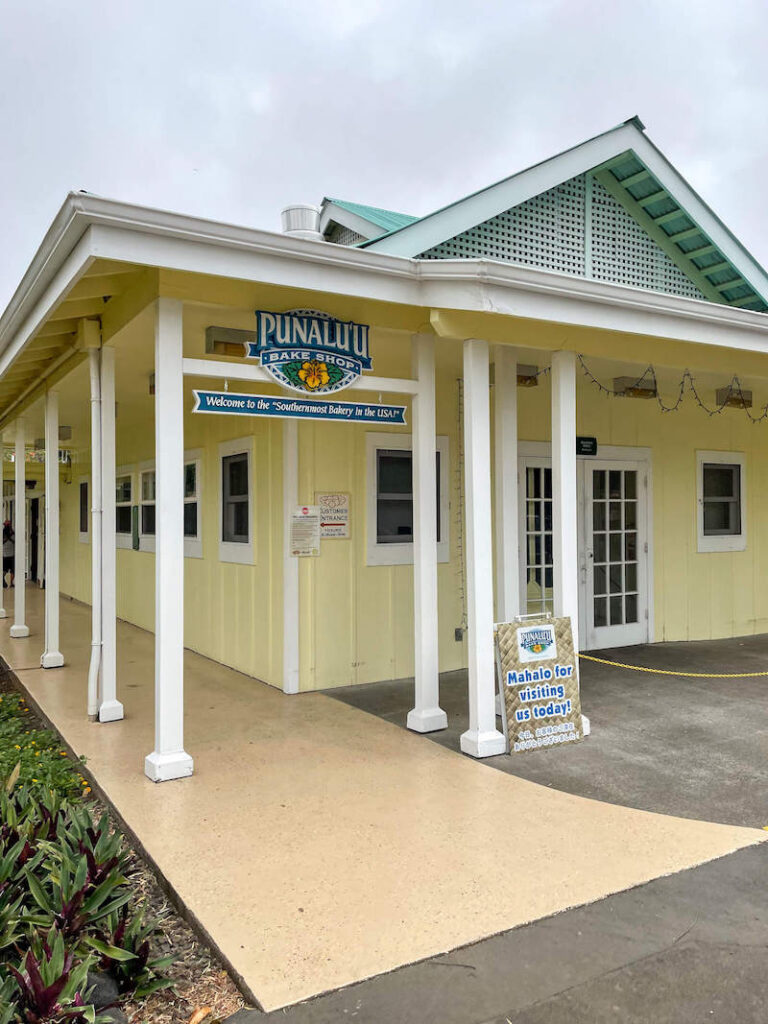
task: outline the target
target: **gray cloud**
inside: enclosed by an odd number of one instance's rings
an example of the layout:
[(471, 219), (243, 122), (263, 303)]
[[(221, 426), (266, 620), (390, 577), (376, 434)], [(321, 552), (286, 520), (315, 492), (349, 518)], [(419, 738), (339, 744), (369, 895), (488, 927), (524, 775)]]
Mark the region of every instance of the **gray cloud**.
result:
[(768, 90), (768, 65), (762, 52), (768, 18), (762, 0), (732, 0), (727, 9), (712, 0), (648, 0), (644, 3), (550, 0), (496, 2), (376, 0), (290, 0), (289, 4), (251, 0), (134, 0), (129, 5), (85, 0), (0, 0), (0, 171), (3, 241), (0, 251), (0, 308), (4, 307), (68, 189), (83, 188), (104, 196), (277, 230), (281, 205), (330, 195), (421, 214), (520, 169), (638, 113), (656, 143), (757, 257), (768, 262), (766, 205), (761, 188), (768, 149), (764, 112)]

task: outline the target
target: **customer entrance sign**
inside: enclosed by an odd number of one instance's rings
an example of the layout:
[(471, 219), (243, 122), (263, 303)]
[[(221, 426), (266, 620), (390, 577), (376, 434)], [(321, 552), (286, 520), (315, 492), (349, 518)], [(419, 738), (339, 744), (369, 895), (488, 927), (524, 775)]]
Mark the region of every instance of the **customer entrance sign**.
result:
[(582, 738), (582, 729), (577, 658), (574, 649), (570, 618), (541, 617), (497, 625), (495, 632), (497, 666), (505, 734), (510, 754), (577, 741)]
[(195, 400), (194, 413), (213, 413), (313, 420), (333, 420), (337, 421), (405, 425), (405, 406), (360, 402), (347, 402), (318, 399), (250, 394), (196, 389), (193, 393)]

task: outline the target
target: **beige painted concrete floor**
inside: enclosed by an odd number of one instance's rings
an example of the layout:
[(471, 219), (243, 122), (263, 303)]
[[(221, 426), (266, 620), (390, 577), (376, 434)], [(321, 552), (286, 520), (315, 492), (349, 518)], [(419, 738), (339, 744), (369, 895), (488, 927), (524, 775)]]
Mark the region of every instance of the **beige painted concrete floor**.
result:
[(767, 837), (755, 830), (666, 817), (571, 796), (504, 774), (319, 693), (287, 697), (270, 687), (193, 654), (186, 653), (186, 747), (196, 760), (193, 778), (156, 785), (143, 777), (143, 759), (153, 746), (153, 636), (126, 624), (119, 624), (119, 693), (127, 712), (123, 723), (90, 724), (85, 714), (86, 667), (89, 649), (90, 609), (62, 600), (62, 645), (68, 664), (57, 671), (36, 669), (42, 649), (42, 592), (28, 589), (30, 638), (9, 639), (10, 617), (0, 621), (0, 652), (75, 751), (86, 755), (96, 779), (173, 886), (265, 1009), (274, 1009), (728, 853)]

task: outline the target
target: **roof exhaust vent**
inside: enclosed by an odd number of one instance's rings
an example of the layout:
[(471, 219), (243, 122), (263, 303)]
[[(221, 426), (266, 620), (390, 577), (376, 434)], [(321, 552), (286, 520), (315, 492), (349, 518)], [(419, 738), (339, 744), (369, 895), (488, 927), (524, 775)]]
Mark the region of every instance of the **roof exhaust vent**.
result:
[(289, 236), (313, 240), (322, 240), (322, 236), (319, 230), (319, 207), (309, 204), (292, 204), (284, 208), (281, 213), (282, 231)]

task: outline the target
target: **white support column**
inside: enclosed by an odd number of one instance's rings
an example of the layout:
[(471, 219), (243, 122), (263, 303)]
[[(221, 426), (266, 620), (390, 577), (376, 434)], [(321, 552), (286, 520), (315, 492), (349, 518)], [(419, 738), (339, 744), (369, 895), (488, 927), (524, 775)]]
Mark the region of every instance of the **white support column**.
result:
[(576, 358), (572, 351), (553, 352), (551, 376), (552, 398), (551, 414), (552, 418), (553, 553), (554, 563), (554, 610), (556, 616), (571, 616), (574, 646), (578, 652), (578, 555), (577, 500), (576, 423)]
[(14, 623), (10, 629), (10, 636), (14, 638), (28, 637), (30, 631), (26, 623), (25, 606), (26, 574), (26, 489), (25, 466), (25, 421), (21, 417), (16, 423), (15, 457), (15, 511), (14, 534), (15, 543), (14, 584), (15, 589), (14, 612)]
[(123, 706), (117, 698), (116, 663), (116, 470), (114, 349), (106, 347), (101, 349), (100, 372), (101, 416), (101, 484), (102, 489), (101, 564), (102, 579), (101, 584), (102, 611), (101, 616), (102, 640), (98, 717), (100, 722), (119, 721), (125, 716)]
[(493, 581), (490, 450), (489, 352), (488, 343), (477, 338), (464, 341), (464, 429), (467, 604), (468, 626), (469, 728), (460, 738), (461, 751), (476, 757), (485, 757), (503, 753), (506, 748), (504, 736), (495, 728), (495, 668), (493, 626)]
[(155, 438), (156, 460), (155, 643), (155, 750), (145, 758), (145, 772), (150, 779), (157, 782), (190, 776), (193, 770), (193, 760), (184, 750), (183, 736), (184, 702), (183, 684), (184, 640), (184, 555), (183, 510), (184, 421), (182, 360), (183, 352), (182, 304), (179, 300), (162, 297), (157, 300), (155, 323)]
[(45, 396), (45, 608), (45, 649), (41, 659), (41, 666), (46, 669), (61, 667), (65, 662), (59, 647), (59, 463), (58, 459), (59, 441), (58, 392), (49, 389)]
[(299, 609), (299, 559), (290, 553), (290, 518), (298, 503), (298, 421), (286, 418), (283, 422), (283, 622), (283, 691), (288, 694), (299, 693), (300, 646)]
[[(418, 382), (418, 391), (412, 399), (412, 460), (414, 589), (415, 685), (414, 706), (407, 715), (407, 728), (423, 733), (444, 729), (447, 725), (447, 715), (439, 705), (437, 551), (435, 340), (431, 335), (414, 335), (412, 345), (413, 376)], [(449, 467), (442, 467), (444, 473)]]
[(501, 622), (510, 621), (520, 613), (520, 604), (518, 506), (518, 450), (517, 409), (517, 354), (515, 348), (497, 344), (494, 349), (494, 400), (495, 482), (494, 494), (496, 559), (496, 621)]

